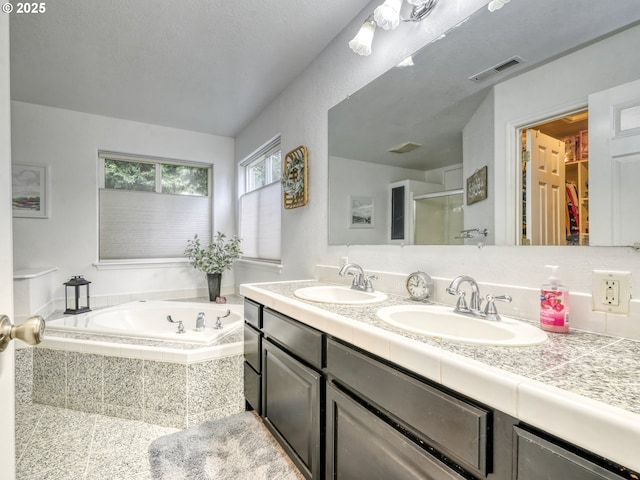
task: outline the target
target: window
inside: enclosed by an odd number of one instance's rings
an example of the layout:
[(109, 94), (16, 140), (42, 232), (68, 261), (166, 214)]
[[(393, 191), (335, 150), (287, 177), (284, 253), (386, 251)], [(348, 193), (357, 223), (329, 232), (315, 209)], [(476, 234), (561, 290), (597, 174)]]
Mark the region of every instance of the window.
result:
[(212, 201), (211, 197), (212, 167), (171, 160), (122, 155), (109, 152), (99, 152), (100, 179), (99, 190), (99, 260), (105, 263), (126, 260), (142, 260), (183, 258), (187, 241), (197, 234), (205, 242), (209, 242), (212, 225)]
[(245, 176), (245, 194), (240, 197), (239, 205), (240, 217), (240, 236), (242, 240), (243, 257), (248, 258), (274, 262), (279, 261), (281, 257), (281, 200), (282, 194), (280, 182), (282, 171), (280, 139), (278, 138), (259, 150), (241, 163)]

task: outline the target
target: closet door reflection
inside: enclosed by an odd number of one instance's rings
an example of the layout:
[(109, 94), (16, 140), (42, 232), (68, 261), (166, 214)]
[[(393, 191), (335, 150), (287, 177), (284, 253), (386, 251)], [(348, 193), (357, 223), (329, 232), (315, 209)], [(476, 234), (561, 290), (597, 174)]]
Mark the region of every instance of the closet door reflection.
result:
[(464, 240), (459, 237), (460, 231), (464, 229), (464, 223), (463, 194), (461, 189), (456, 191), (442, 192), (418, 196), (414, 198), (415, 208), (415, 243), (423, 245), (464, 245)]

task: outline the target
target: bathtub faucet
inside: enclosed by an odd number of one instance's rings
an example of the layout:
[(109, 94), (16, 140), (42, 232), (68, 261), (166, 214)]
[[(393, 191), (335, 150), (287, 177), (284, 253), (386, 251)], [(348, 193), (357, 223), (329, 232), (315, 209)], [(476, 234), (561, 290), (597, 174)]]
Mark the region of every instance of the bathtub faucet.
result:
[(214, 328), (217, 329), (222, 329), (223, 327), (221, 320), (222, 319), (228, 317), (231, 313), (230, 309), (227, 309), (227, 310), (224, 315), (220, 316), (217, 317), (216, 323)]
[(167, 315), (167, 321), (171, 323), (178, 323), (178, 328), (176, 333), (180, 334), (185, 333), (185, 330), (183, 324), (181, 320), (177, 321), (173, 320), (171, 316), (172, 315)]
[(205, 330), (205, 313), (203, 312), (199, 312), (197, 317), (196, 326), (196, 330), (197, 332), (201, 332)]

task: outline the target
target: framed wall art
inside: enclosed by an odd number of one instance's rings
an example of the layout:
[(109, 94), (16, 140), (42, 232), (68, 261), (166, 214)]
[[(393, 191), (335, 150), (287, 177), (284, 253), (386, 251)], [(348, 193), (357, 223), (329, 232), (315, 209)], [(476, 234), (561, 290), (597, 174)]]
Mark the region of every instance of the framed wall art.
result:
[(282, 183), (284, 195), (284, 209), (292, 209), (304, 206), (308, 201), (308, 169), (307, 160), (308, 154), (306, 146), (300, 146), (286, 154), (284, 159)]
[(466, 181), (466, 193), (467, 205), (470, 205), (479, 201), (486, 199), (488, 194), (487, 181), (488, 171), (488, 167), (484, 166), (473, 173)]
[(40, 165), (31, 165), (14, 163), (12, 166), (12, 211), (14, 217), (43, 218), (48, 218), (49, 211), (48, 196), (49, 167)]
[(374, 228), (374, 198), (369, 196), (361, 196), (349, 195), (349, 228)]

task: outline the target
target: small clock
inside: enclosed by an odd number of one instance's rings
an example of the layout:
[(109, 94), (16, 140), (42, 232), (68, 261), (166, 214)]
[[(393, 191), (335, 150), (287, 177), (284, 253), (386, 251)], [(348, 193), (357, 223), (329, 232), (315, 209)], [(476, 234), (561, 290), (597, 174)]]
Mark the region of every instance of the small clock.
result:
[(415, 301), (425, 301), (431, 293), (433, 288), (433, 282), (430, 276), (424, 272), (418, 271), (410, 274), (407, 278), (406, 283), (406, 287), (411, 299)]

